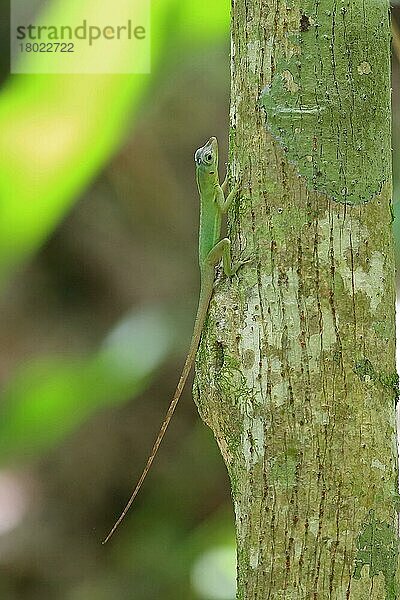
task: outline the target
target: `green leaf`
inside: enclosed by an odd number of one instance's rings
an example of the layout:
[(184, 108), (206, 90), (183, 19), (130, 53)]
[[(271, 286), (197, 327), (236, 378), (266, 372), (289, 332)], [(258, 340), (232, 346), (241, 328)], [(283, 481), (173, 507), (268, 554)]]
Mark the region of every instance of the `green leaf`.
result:
[(0, 455), (4, 461), (30, 457), (43, 452), (60, 441), (101, 408), (122, 403), (136, 396), (147, 386), (153, 374), (171, 351), (174, 335), (172, 326), (159, 309), (148, 309), (125, 319), (113, 330), (97, 353), (89, 357), (45, 358), (22, 367), (3, 393), (0, 416)]

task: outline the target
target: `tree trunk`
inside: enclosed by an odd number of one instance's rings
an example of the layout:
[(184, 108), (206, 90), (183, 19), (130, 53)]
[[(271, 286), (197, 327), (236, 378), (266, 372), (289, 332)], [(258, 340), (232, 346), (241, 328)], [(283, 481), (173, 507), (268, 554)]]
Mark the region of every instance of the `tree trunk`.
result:
[(197, 360), (194, 393), (203, 419), (213, 430), (230, 474), (236, 521), (238, 553), (238, 600), (284, 600), (379, 600), (400, 598), (397, 508), (397, 455), (395, 421), (397, 378), (395, 366), (394, 271), (391, 201), (389, 6), (384, 0), (234, 0), (232, 11), (231, 177), (241, 181), (241, 191), (231, 216), (230, 233), (236, 258), (252, 255), (255, 260), (240, 270), (238, 279), (218, 278)]

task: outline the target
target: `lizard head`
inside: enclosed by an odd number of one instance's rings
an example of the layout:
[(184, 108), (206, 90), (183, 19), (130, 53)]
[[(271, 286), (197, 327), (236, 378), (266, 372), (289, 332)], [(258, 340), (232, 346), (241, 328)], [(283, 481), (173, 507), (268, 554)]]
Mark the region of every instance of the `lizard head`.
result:
[(195, 162), (198, 169), (205, 173), (212, 175), (216, 173), (218, 166), (218, 145), (216, 137), (211, 137), (204, 146), (198, 149), (195, 154)]

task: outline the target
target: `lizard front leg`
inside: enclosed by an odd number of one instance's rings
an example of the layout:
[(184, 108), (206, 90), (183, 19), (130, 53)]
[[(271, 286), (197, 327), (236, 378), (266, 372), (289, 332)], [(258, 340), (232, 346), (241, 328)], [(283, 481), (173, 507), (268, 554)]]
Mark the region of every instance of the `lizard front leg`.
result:
[(226, 214), (239, 190), (241, 184), (236, 183), (225, 199), (224, 192), (226, 188), (227, 184), (227, 180), (225, 180), (223, 184), (216, 187), (216, 194), (215, 199), (221, 214)]

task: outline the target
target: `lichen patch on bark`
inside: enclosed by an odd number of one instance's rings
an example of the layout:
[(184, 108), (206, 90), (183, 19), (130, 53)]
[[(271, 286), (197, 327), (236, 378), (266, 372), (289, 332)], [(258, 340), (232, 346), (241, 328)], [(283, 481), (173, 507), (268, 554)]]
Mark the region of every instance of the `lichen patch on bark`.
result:
[[(282, 45), (275, 44), (274, 71), (271, 80), (263, 90), (261, 101), (266, 113), (266, 126), (285, 151), (289, 160), (295, 164), (300, 174), (305, 177), (311, 189), (322, 191), (335, 201), (353, 204), (369, 201), (390, 178), (390, 169), (387, 159), (390, 147), (390, 119), (387, 82), (388, 64), (387, 44), (389, 32), (387, 10), (382, 3), (369, 1), (361, 7), (359, 0), (331, 0), (319, 1), (309, 0), (304, 2), (282, 3), (287, 36), (296, 52), (288, 52), (288, 42)], [(362, 17), (364, 29), (360, 36), (359, 21)], [(300, 15), (300, 5), (304, 12)]]

